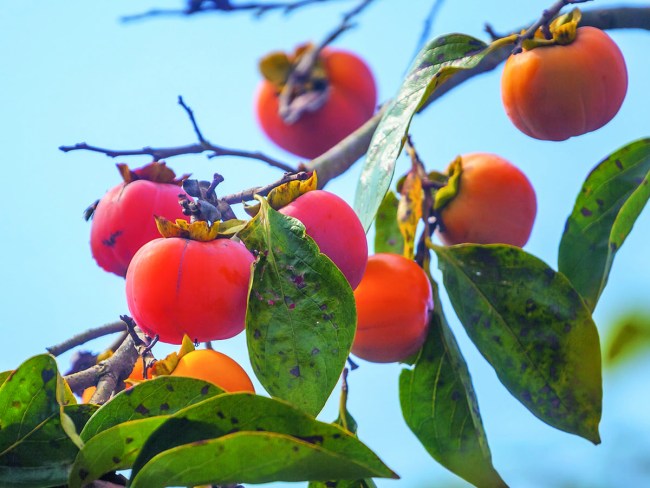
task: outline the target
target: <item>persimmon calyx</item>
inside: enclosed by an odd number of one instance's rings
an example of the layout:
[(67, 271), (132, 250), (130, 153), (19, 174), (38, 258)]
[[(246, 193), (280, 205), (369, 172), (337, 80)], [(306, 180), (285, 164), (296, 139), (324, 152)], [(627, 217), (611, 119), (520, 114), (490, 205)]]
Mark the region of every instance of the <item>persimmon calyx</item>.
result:
[(151, 371), (153, 376), (170, 376), (176, 368), (181, 358), (185, 355), (195, 350), (195, 346), (192, 340), (186, 333), (182, 340), (181, 346), (178, 352), (172, 352), (163, 359), (158, 361), (152, 366)]
[(435, 212), (438, 212), (446, 206), (455, 198), (459, 191), (460, 187), (460, 179), (463, 171), (462, 164), (462, 157), (458, 156), (449, 166), (448, 171), (449, 176), (446, 184), (435, 192), (433, 208)]
[(552, 37), (548, 39), (542, 26), (539, 28), (532, 39), (527, 39), (522, 42), (522, 46), (525, 50), (529, 50), (541, 47), (557, 45), (566, 45), (570, 44), (576, 39), (578, 26), (581, 19), (581, 12), (577, 7), (570, 12), (557, 17), (549, 24), (548, 29)]
[[(318, 189), (318, 180), (316, 171), (312, 171), (307, 179), (290, 181), (272, 189), (267, 196), (267, 200), (269, 204), (274, 210), (278, 210), (290, 203), (305, 193)], [(252, 218), (259, 212), (260, 206), (259, 202), (251, 205), (245, 205), (244, 209)]]
[(191, 175), (185, 174), (178, 178), (173, 170), (168, 167), (165, 162), (159, 161), (155, 161), (137, 169), (131, 170), (126, 163), (121, 163), (115, 164), (126, 185), (134, 181), (141, 180), (145, 180), (157, 183), (173, 184), (178, 186), (182, 186), (183, 182)]
[(190, 223), (182, 219), (177, 219), (175, 223), (160, 216), (154, 216), (158, 230), (164, 238), (179, 237), (204, 242), (212, 241), (220, 237), (232, 237), (244, 227), (246, 222), (236, 219), (232, 219), (227, 221), (210, 223), (206, 221), (195, 221)]
[(323, 61), (313, 44), (309, 43), (297, 47), (295, 53), (287, 54), (283, 52), (273, 52), (261, 59), (259, 63), (259, 69), (263, 77), (269, 82), (275, 86), (279, 96), (279, 104), (278, 113), (285, 123), (290, 124), (297, 122), (304, 113), (316, 111), (322, 107), (329, 98), (329, 82)]

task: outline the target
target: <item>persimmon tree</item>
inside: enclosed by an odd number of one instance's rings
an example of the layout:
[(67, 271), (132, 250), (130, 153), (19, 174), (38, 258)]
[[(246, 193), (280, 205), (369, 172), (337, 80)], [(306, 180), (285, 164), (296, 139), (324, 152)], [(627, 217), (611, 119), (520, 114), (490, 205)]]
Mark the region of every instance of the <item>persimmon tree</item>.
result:
[[(91, 151), (113, 157), (150, 156), (154, 162), (134, 171), (120, 163), (123, 182), (85, 212), (93, 227), (93, 253), (101, 267), (126, 278), (129, 312), (117, 311), (120, 321), (76, 335), (0, 375), (0, 484), (10, 486), (222, 486), (279, 481), (306, 481), (310, 487), (372, 487), (375, 479), (400, 477), (356, 435), (364, 412), (348, 412), (349, 372), (357, 366), (350, 353), (372, 361), (400, 361), (399, 400), (405, 422), (432, 459), (471, 484), (479, 487), (508, 486), (492, 458), (469, 369), (443, 308), (443, 291), (464, 330), (511, 395), (543, 423), (598, 445), (603, 393), (600, 338), (592, 315), (605, 287), (616, 256), (649, 198), (650, 139), (618, 141), (592, 168), (580, 189), (560, 242), (558, 263), (547, 263), (524, 249), (538, 204), (527, 177), (493, 154), (461, 157), (449, 166), (427, 167), (409, 132), (415, 115), (429, 109), (444, 94), (507, 60), (538, 50), (568, 50), (582, 29), (650, 28), (650, 7), (573, 10), (565, 8), (588, 0), (561, 0), (549, 5), (536, 22), (502, 36), (489, 29), (487, 42), (464, 34), (447, 34), (428, 41), (420, 50), (393, 99), (385, 100), (373, 115), (367, 104), (376, 90), (364, 71), (361, 112), (332, 108), (328, 101), (338, 87), (338, 78), (328, 78), (336, 51), (329, 45), (340, 41), (373, 0), (362, 0), (344, 13), (342, 22), (321, 42), (302, 46), (295, 56), (277, 54), (264, 59), (262, 73), (273, 85), (264, 96), (273, 98), (273, 124), (300, 124), (302, 115), (329, 107), (326, 126), (313, 125), (289, 145), (290, 131), (276, 142), (311, 159), (294, 166), (252, 149), (232, 149), (211, 143), (200, 128), (200, 105), (192, 109), (179, 97), (198, 140), (179, 146), (109, 149), (82, 143), (59, 147), (63, 151)], [(284, 173), (266, 185), (223, 194), (224, 177), (213, 172), (204, 179), (176, 178), (166, 165), (175, 156), (203, 153), (253, 158)], [(179, 11), (157, 10), (130, 17), (189, 16), (214, 11), (289, 12), (328, 0), (281, 2), (192, 1)], [(255, 392), (245, 371), (228, 357), (209, 350), (244, 328), (252, 371), (264, 390)], [(122, 333), (101, 356), (78, 362), (67, 375), (55, 358), (95, 338)], [(361, 170), (352, 211), (344, 201), (321, 189), (360, 160)], [(163, 188), (175, 195), (182, 218), (173, 223), (161, 216), (121, 222), (151, 205)], [(330, 422), (316, 418), (341, 383), (338, 418)], [(377, 282), (377, 262), (396, 262), (409, 271)], [(192, 373), (208, 366), (203, 357), (217, 358), (221, 375), (232, 371), (237, 379)], [(165, 358), (156, 353), (157, 340), (183, 345)], [(103, 259), (127, 240), (127, 251), (114, 266)], [(410, 158), (410, 169), (403, 175), (393, 174), (402, 151)], [(374, 255), (366, 268), (365, 235), (372, 228)], [(346, 123), (322, 137), (338, 113), (346, 114)], [(88, 404), (77, 399), (87, 388), (95, 388)], [(147, 244), (129, 235), (148, 228)], [(139, 187), (149, 188), (134, 200), (125, 198)], [(226, 326), (214, 310), (228, 309)], [(593, 93), (583, 103), (604, 103)], [(622, 77), (616, 83), (618, 99), (624, 91)], [(468, 161), (487, 157), (493, 166)], [(149, 235), (154, 223), (164, 238)], [(370, 338), (372, 327), (387, 328)], [(434, 261), (442, 279), (434, 278)]]

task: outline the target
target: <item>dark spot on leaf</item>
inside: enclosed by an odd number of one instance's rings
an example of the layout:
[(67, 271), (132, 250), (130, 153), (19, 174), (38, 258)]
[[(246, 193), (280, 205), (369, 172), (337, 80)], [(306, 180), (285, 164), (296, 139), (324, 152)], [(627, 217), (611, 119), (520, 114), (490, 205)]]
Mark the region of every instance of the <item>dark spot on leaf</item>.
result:
[(544, 272), (545, 276), (550, 280), (552, 280), (555, 276), (555, 272), (550, 268), (546, 268)]
[(90, 472), (84, 469), (80, 469), (78, 473), (79, 477), (82, 480), (84, 480), (89, 476)]
[(255, 329), (253, 333), (254, 340), (255, 339), (259, 339), (261, 336), (261, 331), (259, 329)]
[(110, 235), (107, 239), (101, 240), (102, 244), (108, 247), (112, 247), (116, 244), (117, 238), (123, 233), (120, 229)]
[(554, 409), (558, 409), (561, 405), (561, 403), (560, 399), (556, 397), (551, 400), (551, 405)]
[(522, 390), (521, 396), (522, 400), (527, 403), (531, 403), (532, 401), (532, 397), (529, 391), (528, 390), (524, 390), (523, 392)]
[(164, 403), (160, 405), (160, 411), (167, 411), (171, 408), (170, 407), (168, 403)]
[(224, 413), (221, 411), (217, 411), (217, 415), (220, 419), (224, 419), (225, 417)]
[(227, 433), (227, 434), (231, 434), (235, 433), (240, 432), (241, 429), (237, 428), (234, 428), (230, 429)]
[(532, 298), (528, 298), (526, 302), (525, 309), (527, 314), (528, 313), (529, 314), (533, 312), (538, 308), (536, 302)]
[(167, 383), (166, 388), (169, 392), (173, 392), (174, 391), (174, 387), (170, 384), (168, 384)]
[(327, 321), (331, 321), (333, 317), (333, 315), (329, 314), (323, 314), (322, 316), (323, 320)]
[(581, 214), (586, 217), (588, 217), (592, 215), (592, 212), (590, 210), (585, 207), (584, 206), (581, 210)]
[(267, 306), (271, 306), (275, 305), (275, 301), (271, 299), (267, 300)]
[(520, 369), (520, 370), (523, 374), (528, 368), (528, 363), (522, 363)]
[(15, 400), (13, 401), (12, 402), (12, 407), (17, 408), (17, 409), (21, 408), (22, 404), (20, 401)]
[(522, 327), (522, 328), (519, 335), (523, 338), (527, 337), (530, 332), (530, 328), (528, 327)]
[(315, 436), (303, 436), (305, 437), (299, 436), (295, 436), (298, 438), (308, 443), (313, 444), (320, 445), (322, 444), (324, 440), (323, 436), (317, 435), (313, 435)]
[(304, 281), (304, 277), (301, 275), (296, 275), (298, 276), (294, 276), (292, 280), (298, 289), (301, 289), (305, 287), (306, 285), (306, 283)]
[(455, 402), (460, 400), (462, 396), (460, 392), (456, 390), (454, 390), (451, 395), (451, 400)]
[(141, 402), (135, 409), (135, 411), (142, 415), (147, 415), (150, 411), (149, 409), (145, 407)]
[(300, 377), (300, 370), (299, 365), (297, 365), (289, 371), (291, 375), (292, 375), (295, 377)]
[(41, 372), (41, 376), (44, 383), (47, 383), (54, 378), (56, 373), (53, 369), (45, 369)]
[(612, 252), (616, 252), (618, 247), (616, 243), (615, 242), (611, 242), (610, 245), (610, 249)]
[(492, 335), (492, 340), (497, 344), (500, 346), (502, 346), (502, 340), (500, 336), (496, 335), (494, 335), (493, 337)]
[(288, 309), (291, 310), (295, 309), (295, 305), (296, 307), (295, 303), (292, 303), (288, 305)]
[(118, 457), (114, 456), (112, 459), (113, 463), (115, 464), (119, 464), (121, 461), (122, 460)]
[(564, 327), (564, 331), (565, 333), (569, 333), (571, 331), (572, 327), (570, 323), (565, 323)]
[(125, 439), (125, 443), (128, 444), (132, 443), (134, 439), (131, 437), (126, 437)]
[(292, 449), (294, 452), (298, 452), (299, 450), (300, 449), (296, 446), (293, 446)]
[(339, 439), (341, 436), (341, 434), (337, 433), (335, 433), (331, 436), (335, 439)]
[(207, 395), (209, 393), (210, 387), (209, 385), (204, 385), (200, 391), (200, 394), (203, 396)]
[(126, 396), (131, 396), (133, 393), (133, 389), (131, 388), (126, 390), (125, 390), (123, 394)]
[(265, 432), (266, 430), (266, 429), (259, 427), (258, 426), (255, 430), (259, 432)]
[(232, 416), (230, 420), (232, 424), (238, 424), (239, 422), (239, 420), (237, 418), (233, 417)]
[(604, 206), (604, 201), (601, 199), (596, 199), (596, 202), (599, 208), (602, 209)]
[(315, 347), (315, 348), (312, 349), (311, 354), (313, 356), (317, 355), (321, 352), (320, 351), (319, 349)]
[(327, 304), (323, 304), (319, 306), (320, 310), (323, 311), (327, 309), (327, 307), (328, 309)]
[(338, 486), (338, 482), (334, 481), (328, 481), (324, 483), (327, 488), (335, 488)]
[(616, 165), (618, 169), (622, 171), (624, 168), (623, 164), (622, 163), (618, 158), (616, 161), (615, 159), (615, 165)]

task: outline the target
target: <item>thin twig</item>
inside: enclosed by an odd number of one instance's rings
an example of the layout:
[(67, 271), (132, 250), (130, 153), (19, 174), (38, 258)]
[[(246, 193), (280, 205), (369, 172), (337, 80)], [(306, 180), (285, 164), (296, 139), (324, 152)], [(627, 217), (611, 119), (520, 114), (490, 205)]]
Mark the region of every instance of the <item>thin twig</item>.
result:
[(177, 101), (185, 111), (189, 118), (199, 142), (175, 147), (155, 148), (149, 146), (133, 150), (113, 150), (89, 145), (84, 142), (69, 146), (60, 146), (59, 149), (64, 152), (84, 150), (101, 153), (113, 158), (127, 156), (149, 155), (156, 161), (181, 155), (194, 154), (199, 154), (207, 151), (212, 152), (207, 158), (226, 156), (242, 157), (262, 161), (285, 172), (294, 172), (296, 168), (256, 151), (254, 152), (227, 148), (210, 143), (203, 135), (198, 125), (192, 109), (184, 101), (180, 95)]
[(156, 17), (171, 16), (188, 16), (203, 13), (208, 13), (215, 12), (226, 13), (246, 11), (252, 12), (257, 17), (272, 11), (280, 11), (285, 14), (291, 13), (299, 8), (315, 4), (325, 3), (342, 0), (301, 0), (289, 2), (277, 2), (269, 3), (251, 2), (233, 5), (229, 0), (193, 0), (188, 2), (188, 7), (184, 9), (154, 9), (143, 13), (121, 17), (122, 22), (128, 22)]
[(293, 181), (303, 181), (308, 179), (312, 176), (312, 172), (301, 171), (301, 172), (289, 174), (285, 174), (281, 179), (264, 186), (251, 188), (234, 194), (228, 195), (220, 199), (230, 204), (240, 203), (254, 200), (254, 195), (266, 196), (273, 189), (283, 184)]
[(445, 1), (446, 0), (434, 0), (431, 9), (424, 22), (423, 29), (410, 62), (409, 65), (411, 64), (427, 41), (430, 38), (434, 22), (440, 11)]
[(125, 325), (123, 321), (118, 321), (95, 328), (87, 330), (84, 332), (74, 336), (59, 344), (46, 348), (47, 351), (54, 356), (58, 356), (89, 341), (111, 334), (125, 331)]

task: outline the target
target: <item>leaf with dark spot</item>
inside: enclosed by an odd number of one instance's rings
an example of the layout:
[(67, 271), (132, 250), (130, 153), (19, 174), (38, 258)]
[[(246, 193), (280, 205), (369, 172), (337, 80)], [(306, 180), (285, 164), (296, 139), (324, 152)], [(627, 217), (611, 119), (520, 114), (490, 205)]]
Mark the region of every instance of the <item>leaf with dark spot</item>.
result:
[[(540, 260), (517, 247), (502, 245), (465, 245), (443, 247), (430, 245), (437, 255), (445, 286), (455, 310), (469, 336), (483, 355), (494, 368), (500, 380), (516, 398), (543, 421), (561, 430), (579, 435), (595, 443), (600, 443), (598, 427), (601, 416), (602, 400), (601, 358), (598, 331), (584, 302), (563, 274), (555, 272)], [(487, 320), (491, 322), (489, 330), (481, 324)], [(570, 331), (566, 332), (566, 323), (571, 323)]]
[(620, 149), (598, 164), (591, 172), (584, 183), (573, 210), (567, 221), (560, 245), (558, 261), (559, 270), (569, 278), (589, 307), (593, 311), (603, 290), (606, 285), (615, 254), (627, 237), (650, 196), (650, 186), (646, 184), (650, 175), (650, 138), (638, 140)]
[(432, 457), (446, 468), (476, 486), (502, 487), (506, 485), (493, 467), (491, 455), (468, 368), (444, 315), (436, 283), (432, 282), (434, 301), (434, 310), (429, 323), (429, 329), (426, 341), (418, 356), (412, 369), (404, 369), (400, 375), (399, 388), (401, 408), (406, 423)]
[[(171, 417), (150, 436), (133, 465), (132, 488), (176, 485), (187, 486), (202, 484), (260, 483), (274, 481), (299, 481), (311, 479), (327, 480), (335, 477), (397, 477), (371, 451), (354, 436), (337, 426), (317, 421), (311, 416), (284, 402), (247, 393), (235, 393), (215, 397), (178, 412)], [(235, 414), (237, 418), (238, 433), (231, 433), (232, 425), (230, 420)], [(170, 478), (160, 478), (162, 472)]]
[(389, 253), (402, 255), (404, 247), (404, 240), (400, 231), (397, 220), (397, 214), (399, 201), (396, 196), (392, 191), (388, 191), (385, 196), (378, 209), (375, 225), (375, 232), (374, 249), (375, 253)]
[(432, 40), (422, 49), (405, 79), (395, 99), (391, 101), (372, 138), (357, 186), (354, 207), (365, 229), (369, 228), (388, 189), (393, 175), (396, 161), (402, 149), (412, 118), (441, 84), (459, 71), (474, 68), (491, 51), (490, 47), (479, 40), (462, 34), (452, 34)]
[[(346, 279), (330, 259), (320, 253), (313, 240), (305, 235), (304, 226), (297, 220), (283, 215), (272, 209), (263, 198), (259, 212), (239, 234), (249, 250), (265, 250), (259, 253), (255, 264), (251, 288), (255, 290), (248, 303), (246, 318), (247, 343), (253, 370), (264, 387), (272, 396), (287, 400), (315, 416), (322, 408), (336, 384), (349, 354), (356, 329), (356, 311), (353, 293)], [(303, 287), (295, 287), (295, 280), (299, 275)], [(316, 349), (321, 352), (317, 356), (311, 353)]]

